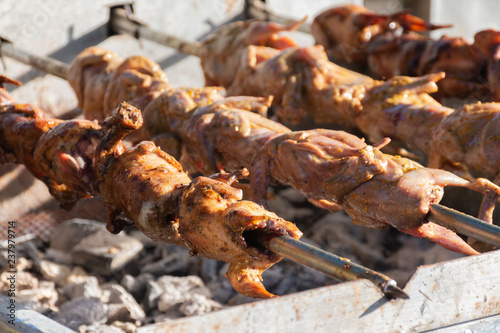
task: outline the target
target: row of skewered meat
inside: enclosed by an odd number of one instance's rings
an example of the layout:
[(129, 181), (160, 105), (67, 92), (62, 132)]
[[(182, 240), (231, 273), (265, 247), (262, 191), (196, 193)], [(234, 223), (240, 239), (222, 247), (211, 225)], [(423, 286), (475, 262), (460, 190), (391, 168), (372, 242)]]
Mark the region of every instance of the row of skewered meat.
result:
[[(142, 57), (132, 57), (123, 61), (116, 55), (100, 48), (88, 48), (73, 61), (68, 76), (86, 118), (102, 122), (45, 120), (33, 107), (16, 105), (3, 90), (0, 115), (1, 147), (1, 161), (28, 164), (32, 173), (46, 182), (54, 196), (68, 209), (80, 197), (102, 195), (109, 212), (108, 229), (116, 232), (130, 218), (151, 238), (187, 246), (194, 252), (211, 258), (232, 262), (227, 276), (236, 290), (252, 297), (269, 297), (259, 280), (260, 273), (280, 258), (245, 244), (243, 233), (252, 230), (300, 237), (300, 232), (290, 223), (282, 220), (259, 205), (242, 200), (241, 191), (230, 186), (241, 173), (219, 174), (211, 178), (201, 177), (191, 181), (173, 157), (162, 152), (151, 142), (143, 142), (126, 150), (120, 142), (127, 133), (132, 141), (153, 140), (191, 169), (209, 173), (249, 168), (254, 201), (264, 205), (269, 182), (274, 181), (294, 186), (318, 206), (332, 210), (344, 208), (355, 222), (372, 227), (391, 225), (414, 236), (427, 237), (450, 249), (467, 254), (477, 253), (454, 233), (424, 220), (430, 205), (440, 201), (445, 185), (467, 187), (488, 195), (490, 202), (483, 207), (493, 207), (500, 189), (485, 179), (466, 180), (446, 171), (426, 168), (406, 158), (384, 154), (379, 150), (389, 142), (381, 135), (372, 147), (349, 133), (329, 130), (293, 131), (265, 117), (272, 103), (283, 116), (290, 109), (297, 114), (327, 104), (318, 114), (318, 119), (330, 116), (325, 110), (333, 106), (341, 110), (337, 121), (350, 125), (358, 123), (371, 107), (381, 113), (394, 112), (404, 120), (421, 113), (440, 125), (457, 113), (443, 107), (426, 94), (440, 75), (417, 79), (401, 78), (388, 82), (380, 82), (343, 69), (327, 61), (320, 47), (297, 48), (291, 40), (275, 33), (295, 26), (237, 23), (243, 28), (237, 36), (234, 51), (225, 58), (225, 73), (237, 74), (231, 78), (227, 94), (265, 95), (266, 97), (227, 97), (224, 88), (172, 88), (158, 65)], [(222, 50), (230, 50), (223, 33), (205, 42), (207, 51), (212, 43)], [(476, 107), (494, 117), (498, 114), (495, 103)], [(138, 110), (126, 105), (113, 112), (123, 100), (143, 110), (144, 127)], [(429, 146), (435, 144), (427, 135), (419, 134)], [(488, 130), (479, 144), (482, 148), (488, 140)], [(246, 80), (255, 92), (243, 89)], [(210, 80), (206, 70), (207, 82), (216, 83), (217, 76)], [(388, 106), (384, 103), (391, 97), (395, 101)], [(216, 56), (216, 52), (207, 52), (207, 57)], [(402, 123), (410, 129), (415, 123)], [(209, 61), (201, 57), (206, 69)], [(460, 134), (466, 138), (470, 131)], [(402, 112), (409, 109), (411, 116)]]
[(469, 43), (464, 37), (452, 37), (445, 35), (436, 41), (417, 32), (449, 27), (449, 25), (439, 25), (427, 24), (420, 19), (405, 12), (400, 12), (390, 15), (379, 15), (362, 6), (352, 4), (329, 9), (316, 16), (310, 29), (317, 43), (323, 45), (332, 61), (344, 63), (361, 69), (366, 68), (374, 77), (387, 79), (399, 75), (419, 76), (431, 73), (446, 72), (446, 77), (438, 83), (439, 88), (438, 95), (442, 97), (455, 96), (463, 98), (470, 97), (477, 99), (500, 101), (500, 31), (490, 29), (481, 31), (475, 34), (473, 43)]
[[(201, 61), (207, 81), (225, 86), (229, 95), (275, 96), (273, 104), (278, 120), (297, 125), (307, 114), (318, 123), (334, 123), (359, 128), (372, 143), (380, 142), (386, 137), (429, 155), (429, 166), (435, 168), (447, 168), (464, 177), (472, 179), (466, 167), (476, 170), (500, 184), (500, 103), (479, 103), (467, 105), (457, 110), (443, 106), (428, 94), (438, 90), (436, 83), (446, 77), (443, 72), (430, 74), (420, 77), (397, 76), (386, 81), (378, 81), (366, 76), (343, 68), (329, 61), (321, 45), (306, 47), (297, 47), (289, 38), (281, 37), (276, 32), (292, 29), (297, 25), (282, 26), (275, 23), (248, 21), (226, 25), (205, 40), (201, 51)], [(484, 220), (492, 222), (492, 210), (496, 197), (491, 193), (485, 200), (480, 216)], [(224, 65), (227, 71), (222, 75)]]
[(17, 83), (0, 75), (0, 162), (24, 164), (35, 176), (46, 183), (51, 193), (60, 203), (62, 207), (71, 208), (79, 198), (101, 195), (108, 212), (108, 230), (115, 233), (131, 222), (152, 239), (188, 247), (192, 253), (231, 263), (226, 276), (237, 291), (251, 297), (265, 298), (274, 296), (266, 291), (261, 282), (261, 273), (278, 261), (281, 257), (248, 244), (243, 236), (247, 232), (260, 232), (272, 235), (284, 235), (299, 238), (302, 234), (293, 224), (282, 219), (253, 202), (242, 200), (242, 191), (231, 186), (238, 178), (248, 175), (245, 170), (229, 174), (217, 174), (210, 177), (199, 177), (191, 180), (178, 162), (148, 140), (126, 149), (121, 140), (130, 132), (139, 128), (143, 122), (140, 111), (126, 103), (120, 104), (114, 113), (100, 124), (95, 121), (46, 119), (40, 110), (31, 105), (15, 103), (5, 89), (3, 83)]
[[(362, 140), (346, 132), (329, 130), (293, 131), (261, 115), (266, 113), (273, 99), (240, 96), (224, 98), (222, 88), (172, 88), (158, 65), (143, 57), (135, 56), (121, 61), (117, 55), (97, 46), (86, 50), (76, 57), (68, 72), (68, 80), (76, 93), (85, 117), (102, 119), (109, 115), (113, 104), (126, 100), (142, 109), (145, 123), (141, 131), (135, 134), (133, 140), (152, 139), (166, 149), (183, 145), (181, 161), (186, 167), (209, 174), (223, 169), (229, 171), (244, 167), (249, 168), (253, 199), (264, 205), (269, 181), (293, 186), (318, 206), (332, 210), (343, 208), (357, 223), (372, 227), (382, 227), (388, 224), (413, 235), (430, 238), (444, 246), (468, 254), (475, 252), (457, 236), (436, 225), (424, 223), (430, 204), (438, 202), (441, 198), (444, 186), (465, 186), (479, 191), (499, 193), (499, 188), (484, 179), (469, 182), (445, 171), (425, 168), (409, 159), (384, 154), (379, 150), (387, 141), (371, 147)], [(98, 95), (105, 96), (101, 99), (85, 98)], [(171, 154), (179, 156), (177, 147)]]

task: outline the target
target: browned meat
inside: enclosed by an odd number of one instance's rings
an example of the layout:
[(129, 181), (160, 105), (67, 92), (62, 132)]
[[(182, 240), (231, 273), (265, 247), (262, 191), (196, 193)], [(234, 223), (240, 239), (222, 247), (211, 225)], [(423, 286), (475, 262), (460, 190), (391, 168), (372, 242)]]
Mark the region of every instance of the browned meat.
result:
[[(213, 259), (222, 260), (230, 264), (227, 274), (228, 279), (237, 291), (249, 297), (266, 298), (275, 296), (267, 292), (261, 281), (261, 273), (282, 258), (246, 242), (247, 233), (262, 233), (277, 236), (286, 235), (298, 239), (302, 234), (295, 226), (252, 202), (242, 200), (242, 191), (230, 185), (238, 179), (249, 174), (246, 170), (228, 174), (215, 175), (211, 178), (199, 177), (192, 181), (176, 160), (156, 147), (152, 142), (146, 141), (126, 150), (121, 140), (130, 132), (139, 128), (143, 122), (140, 111), (127, 104), (120, 105), (112, 117), (107, 118), (101, 127), (97, 123), (86, 120), (61, 121), (44, 119), (40, 112), (23, 105), (7, 104), (0, 108), (1, 162), (27, 163), (36, 176), (44, 179), (53, 190), (58, 190), (57, 184), (64, 186), (64, 190), (73, 195), (74, 202), (79, 198), (96, 194), (100, 194), (108, 211), (108, 231), (119, 232), (130, 219), (148, 236), (154, 240), (172, 243), (188, 247), (193, 254), (200, 254)], [(13, 102), (2, 86), (0, 90), (3, 101)], [(20, 136), (19, 126), (15, 128), (16, 122), (22, 126), (24, 138)], [(56, 196), (63, 203), (68, 197)]]
[[(254, 161), (251, 175), (252, 183), (260, 201), (264, 201), (264, 193), (270, 178), (295, 187), (308, 197), (318, 199), (322, 197), (342, 206), (355, 222), (370, 227), (382, 227), (389, 224), (405, 232), (415, 232), (418, 228), (420, 236), (427, 237), (428, 228), (422, 227), (430, 205), (440, 201), (445, 186), (455, 186), (466, 187), (486, 193), (490, 190), (500, 194), (500, 189), (484, 179), (478, 180), (471, 183), (447, 171), (425, 168), (417, 163), (405, 158), (383, 154), (376, 147), (368, 146), (360, 139), (346, 132), (324, 130), (293, 132), (279, 136), (267, 142)], [(442, 237), (429, 234), (432, 240), (446, 247), (469, 255), (474, 252), (456, 235), (441, 233)]]
[(106, 123), (109, 129), (97, 148), (94, 162), (98, 177), (96, 181), (109, 212), (108, 229), (113, 232), (119, 232), (123, 221), (121, 216), (132, 219), (141, 230), (153, 240), (167, 242), (187, 246), (193, 253), (230, 263), (227, 277), (235, 289), (246, 296), (264, 298), (274, 296), (265, 290), (261, 281), (261, 273), (282, 258), (264, 252), (247, 244), (243, 236), (244, 232), (252, 230), (280, 235), (287, 235), (297, 238), (302, 235), (292, 223), (283, 220), (254, 203), (242, 200), (242, 191), (231, 186), (236, 176), (228, 177), (224, 175), (216, 176), (212, 179), (200, 176), (192, 182), (178, 162), (155, 146), (152, 142), (145, 141), (134, 147), (124, 150), (121, 141), (126, 134), (142, 125), (142, 120), (139, 110), (126, 105), (121, 108), (119, 113)]
[(489, 29), (477, 33), (474, 37), (474, 45), (488, 61), (487, 74), (488, 87), (491, 94), (491, 99), (494, 101), (500, 101), (500, 31)]
[(438, 40), (427, 44), (419, 60), (416, 75), (424, 75), (429, 73), (446, 72), (446, 77), (438, 83), (439, 90), (438, 91), (439, 96), (454, 96), (463, 98), (470, 97), (480, 99), (484, 97), (488, 90), (484, 82), (483, 72), (486, 66), (486, 60), (473, 45), (469, 44), (464, 38), (450, 37), (445, 35)]
[(500, 104), (496, 103), (478, 103), (464, 106), (447, 116), (440, 124), (435, 133), (435, 141), (439, 143), (442, 148), (440, 152), (446, 160), (462, 163), (490, 175), (496, 176), (500, 171), (500, 146), (497, 141), (500, 136)]
[(24, 164), (29, 171), (36, 177), (45, 182), (53, 196), (57, 198), (62, 208), (71, 209), (79, 198), (64, 185), (58, 184), (53, 180), (47, 177), (45, 173), (34, 159), (33, 155), (41, 136), (46, 132), (58, 125), (62, 121), (54, 119), (45, 119), (39, 109), (27, 104), (12, 104), (15, 102), (4, 87), (4, 83), (8, 83), (17, 82), (7, 78), (4, 76), (0, 76), (0, 97), (1, 101), (0, 108), (0, 163), (11, 163)]
[[(495, 178), (494, 182), (500, 185), (500, 146), (498, 143), (500, 136), (500, 104), (496, 103), (478, 103), (465, 106), (455, 111), (443, 120), (435, 133), (434, 141), (439, 145), (440, 149), (433, 153), (429, 162), (432, 167), (442, 167), (448, 161), (464, 164)], [(491, 223), (493, 218), (492, 216), (497, 197), (494, 193), (490, 193), (485, 199), (481, 208), (480, 218)]]
[[(47, 184), (51, 193), (59, 202), (62, 208), (71, 209), (79, 198), (89, 197), (94, 192), (89, 185), (93, 178), (92, 162), (95, 146), (102, 135), (98, 123), (87, 120), (77, 120), (63, 121), (56, 119), (46, 119), (41, 111), (28, 104), (7, 104), (0, 107), (0, 162), (24, 164), (33, 175)], [(0, 88), (1, 95), (6, 96), (8, 94), (2, 84)], [(0, 76), (0, 81), (9, 82), (8, 80), (4, 80)], [(9, 103), (14, 102), (11, 98)]]
[(387, 33), (376, 38), (366, 47), (367, 57), (367, 65), (372, 75), (376, 78), (385, 80), (395, 76), (417, 76), (421, 56), (427, 46), (432, 41), (428, 38), (419, 34), (410, 32), (402, 35), (395, 35), (391, 33)]
[(169, 91), (158, 98), (144, 111), (145, 127), (146, 131), (143, 136), (154, 138), (163, 133), (174, 133), (182, 140), (184, 149), (183, 163), (205, 173), (217, 172), (223, 169), (233, 170), (244, 167), (249, 166), (256, 153), (267, 140), (278, 133), (290, 132), (289, 129), (258, 114), (266, 113), (272, 99), (268, 98), (238, 97), (233, 97), (222, 99), (216, 88), (208, 87), (199, 89), (180, 88)]
[(141, 129), (140, 137), (151, 140), (175, 158), (181, 158), (182, 145), (179, 137), (169, 125), (178, 126), (178, 122), (182, 122), (187, 117), (187, 113), (198, 107), (208, 105), (223, 99), (224, 88), (208, 87), (199, 89), (191, 88), (182, 88), (169, 90), (164, 92), (155, 98), (143, 111), (144, 125)]
[(205, 40), (202, 47), (200, 56), (207, 86), (222, 86), (226, 87), (231, 84), (240, 65), (240, 53), (249, 45), (253, 45), (269, 47), (280, 50), (297, 45), (294, 41), (285, 36), (278, 35), (279, 32), (293, 30), (302, 24), (304, 20), (284, 26), (276, 23), (255, 21), (240, 21), (225, 25)]
[(436, 82), (444, 76), (443, 72), (415, 78), (405, 77), (395, 77), (385, 82), (381, 82), (366, 91), (366, 96), (361, 103), (363, 110), (355, 120), (357, 126), (368, 138), (372, 142), (379, 142), (386, 137), (403, 142), (409, 147), (428, 153), (435, 147), (440, 149), (433, 139), (440, 122), (453, 112), (453, 109), (445, 107), (436, 101), (428, 94), (437, 91)]
[(364, 97), (366, 88), (375, 83), (371, 78), (348, 70), (329, 62), (321, 46), (298, 48), (290, 48), (265, 61), (258, 62), (254, 59), (259, 51), (250, 45), (243, 61), (246, 67), (241, 67), (234, 81), (228, 88), (228, 95), (274, 96), (273, 105), (277, 110), (277, 116), (279, 120), (292, 124), (298, 124), (308, 113), (317, 123), (338, 123), (353, 126), (354, 119), (361, 110), (360, 100)]
[(85, 50), (75, 58), (68, 71), (68, 79), (77, 96), (79, 104), (83, 111), (84, 116), (88, 119), (96, 119), (100, 121), (111, 115), (119, 103), (126, 101), (140, 108), (145, 108), (150, 101), (161, 91), (171, 88), (165, 75), (158, 64), (144, 57), (136, 56), (123, 60), (111, 52), (99, 47), (92, 47)]
[(233, 170), (244, 167), (249, 167), (256, 154), (265, 142), (279, 134), (291, 131), (284, 126), (251, 111), (257, 108), (267, 108), (272, 100), (264, 98), (246, 98), (241, 100), (229, 98), (208, 106), (197, 109), (181, 124), (176, 128), (176, 132), (183, 139), (185, 155), (198, 166), (202, 166), (201, 170), (208, 174), (217, 170)]
[(5, 83), (17, 86), (21, 86), (21, 82), (9, 78), (3, 75), (0, 75), (0, 106), (2, 106), (10, 104), (15, 104), (15, 102), (11, 95), (9, 94), (5, 88)]
[(311, 27), (312, 33), (317, 43), (324, 46), (329, 57), (337, 61), (358, 65), (365, 65), (367, 60), (367, 48), (374, 39), (379, 36), (388, 33), (398, 36), (404, 33), (416, 31), (432, 30), (450, 26), (439, 26), (426, 23), (421, 19), (406, 12), (399, 12), (392, 15), (380, 15), (370, 11), (366, 7), (351, 4), (329, 9), (319, 14), (314, 20)]
[(288, 235), (298, 239), (302, 234), (292, 223), (285, 221), (254, 202), (241, 200), (242, 196), (241, 190), (233, 188), (224, 182), (203, 177), (199, 177), (194, 180), (184, 193), (180, 201), (179, 232), (184, 241), (193, 253), (201, 254), (205, 256), (230, 263), (226, 276), (236, 290), (246, 296), (264, 298), (274, 296), (265, 290), (262, 284), (261, 273), (282, 258), (266, 251), (265, 253), (249, 245), (244, 238), (246, 232), (269, 233), (277, 235)]
[(32, 154), (34, 159), (40, 168), (45, 171), (45, 176), (59, 184), (64, 184), (82, 197), (89, 197), (95, 195), (96, 191), (92, 185), (92, 181), (95, 177), (92, 163), (95, 147), (102, 137), (102, 132), (101, 128), (96, 121), (82, 120), (67, 120), (69, 121), (60, 122), (54, 127), (44, 132), (36, 144), (36, 148)]
[(367, 49), (368, 55), (368, 66), (372, 74), (378, 79), (388, 79), (399, 75), (420, 76), (432, 73), (446, 72), (446, 77), (437, 82), (438, 89), (433, 96), (437, 97), (455, 96), (463, 98), (472, 97), (483, 100), (488, 90), (484, 83), (483, 72), (486, 66), (486, 59), (477, 50), (474, 45), (469, 44), (462, 38), (453, 38), (445, 36), (436, 41), (414, 33), (408, 33), (400, 36), (393, 35), (381, 36), (372, 41)]
[(90, 47), (79, 54), (72, 62), (68, 71), (67, 78), (77, 97), (79, 105), (85, 118), (91, 120), (95, 119), (102, 121), (106, 116), (104, 109), (106, 89), (116, 67), (121, 63), (122, 59), (112, 52), (99, 47)]
[(122, 62), (114, 71), (106, 90), (104, 98), (104, 111), (106, 116), (110, 116), (120, 102), (126, 101), (140, 109), (144, 109), (151, 100), (158, 94), (163, 91), (171, 88), (164, 73), (158, 64), (142, 56), (133, 56)]
[[(438, 91), (438, 84), (446, 77), (443, 72), (435, 73), (415, 78), (399, 76), (386, 81), (375, 81), (365, 76), (345, 69), (329, 62), (321, 46), (287, 49), (266, 60), (259, 61), (258, 53), (264, 48), (260, 47), (248, 46), (242, 62), (245, 66), (240, 68), (235, 80), (228, 89), (228, 95), (274, 96), (273, 104), (279, 120), (296, 125), (308, 114), (318, 123), (336, 123), (359, 128), (373, 144), (388, 137), (395, 141), (403, 142), (406, 146), (431, 154), (431, 160), (447, 154), (439, 151), (444, 149), (436, 134), (440, 123), (455, 110), (443, 106), (428, 95)], [(446, 64), (445, 57), (456, 59), (456, 63), (463, 63), (464, 71), (463, 76), (472, 75), (468, 69), (475, 69), (471, 64), (480, 59), (479, 52), (458, 41), (456, 45), (455, 53), (445, 47), (433, 58), (426, 42), (425, 46), (427, 63), (438, 69)], [(493, 32), (486, 34), (479, 34), (476, 44), (488, 51), (497, 41), (497, 35)], [(454, 164), (463, 163), (473, 168), (477, 166), (467, 163), (465, 159), (456, 159)], [(452, 76), (445, 85), (458, 81)], [(463, 142), (474, 141), (474, 137), (469, 132), (469, 138)], [(464, 79), (465, 85), (472, 87), (469, 80)], [(486, 145), (493, 146), (497, 143), (490, 141)], [(454, 153), (460, 154), (461, 150), (454, 149)], [(487, 124), (483, 122), (481, 126), (486, 128)], [(470, 52), (474, 52), (474, 56), (469, 56)]]
[(439, 89), (435, 96), (440, 98), (450, 96), (465, 98), (471, 97), (482, 100), (500, 100), (497, 84), (500, 71), (498, 46), (500, 42), (498, 37), (499, 33), (493, 30), (486, 30), (478, 33), (473, 44), (460, 37), (449, 37), (445, 35), (436, 41), (415, 33), (420, 31), (446, 27), (428, 24), (418, 18), (405, 13), (397, 13), (389, 16), (379, 15), (369, 11), (364, 6), (348, 5), (329, 9), (317, 16), (312, 25), (312, 31), (317, 43), (325, 46), (328, 55), (333, 61), (356, 65), (358, 69), (367, 67), (375, 78), (386, 79), (400, 75), (420, 76), (432, 73), (445, 72), (447, 77), (438, 82)]
[[(164, 91), (171, 88), (164, 73), (158, 64), (142, 56), (135, 56), (122, 60), (113, 53), (99, 47), (92, 47), (83, 51), (72, 63), (68, 72), (68, 79), (76, 93), (79, 103), (83, 111), (84, 117), (91, 120), (95, 119), (102, 121), (112, 114), (118, 104), (125, 101), (139, 108), (143, 109)], [(168, 148), (168, 151), (179, 156), (179, 144), (175, 138), (162, 136), (157, 138), (157, 142)], [(137, 142), (142, 141), (141, 133), (137, 131), (128, 137), (128, 141)]]

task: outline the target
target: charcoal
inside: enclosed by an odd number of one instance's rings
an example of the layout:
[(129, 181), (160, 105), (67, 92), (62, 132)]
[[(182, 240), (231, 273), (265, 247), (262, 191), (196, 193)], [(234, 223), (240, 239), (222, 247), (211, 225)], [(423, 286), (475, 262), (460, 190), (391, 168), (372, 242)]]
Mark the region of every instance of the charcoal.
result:
[(27, 271), (33, 268), (34, 266), (34, 265), (33, 261), (28, 259), (24, 257), (20, 257), (17, 261), (15, 266), (17, 271)]
[(308, 267), (296, 265), (295, 269), (297, 270), (297, 283), (298, 281), (297, 291), (309, 290), (318, 286), (328, 284), (328, 280), (331, 284), (339, 282), (327, 276), (326, 275)]
[(26, 289), (16, 292), (16, 301), (22, 304), (26, 307), (33, 310), (43, 313), (49, 310), (53, 310), (57, 309), (55, 305), (58, 300), (58, 294), (55, 288), (54, 282), (44, 281), (39, 282), (39, 287), (31, 289)]
[(64, 294), (71, 299), (82, 297), (87, 297), (85, 298), (94, 297), (98, 297), (98, 298), (102, 296), (102, 291), (99, 285), (97, 278), (92, 276), (88, 276), (84, 281), (72, 283), (65, 284), (62, 288)]
[(163, 291), (159, 284), (155, 281), (147, 281), (147, 288), (146, 295), (144, 303), (147, 309), (152, 309), (157, 308), (159, 298)]
[(236, 294), (236, 292), (224, 275), (227, 270), (229, 265), (227, 263), (223, 263), (220, 267), (218, 271), (214, 276), (211, 282), (207, 283), (207, 287), (211, 292), (212, 296), (214, 300), (224, 304)]
[[(29, 272), (22, 271), (18, 271), (15, 275), (15, 288), (16, 292), (33, 289), (39, 287), (39, 280), (34, 275)], [(10, 287), (10, 281), (8, 280), (12, 273), (6, 271), (0, 274), (0, 291), (6, 295)]]
[(200, 277), (194, 276), (181, 277), (167, 276), (162, 276), (156, 281), (162, 291), (158, 303), (158, 308), (160, 311), (167, 312), (171, 309), (178, 306), (192, 297), (192, 295), (197, 294), (209, 297), (210, 293), (209, 289), (204, 284)]
[(232, 287), (228, 281), (220, 280), (215, 282), (211, 282), (207, 284), (207, 288), (211, 291), (212, 297), (214, 300), (223, 304), (226, 304), (230, 298), (234, 296), (236, 292)]
[[(191, 295), (179, 308), (179, 310), (183, 315), (188, 316), (192, 316), (199, 315), (211, 312), (217, 310), (224, 308), (220, 303), (215, 301), (204, 295), (195, 293)], [(160, 300), (159, 305), (162, 304), (162, 300)]]
[(157, 310), (152, 313), (151, 314), (152, 319), (151, 323), (159, 323), (166, 322), (183, 317), (182, 313), (173, 311), (167, 314)]
[(76, 330), (82, 325), (93, 325), (105, 323), (107, 319), (107, 306), (101, 302), (100, 298), (94, 297), (80, 297), (65, 303), (60, 307), (60, 312), (51, 316), (54, 320), (71, 329)]
[(144, 273), (135, 277), (128, 274), (124, 275), (120, 283), (125, 289), (128, 292), (137, 299), (142, 299), (146, 292), (147, 286), (147, 282), (155, 280), (155, 278), (152, 274), (148, 273)]
[(273, 293), (280, 295), (282, 295), (286, 294), (297, 284), (298, 280), (297, 273), (293, 268), (294, 267), (287, 267), (283, 272), (283, 274), (279, 283), (275, 288), (271, 289)]
[(302, 203), (306, 201), (306, 198), (296, 189), (292, 187), (286, 187), (279, 191), (279, 196), (291, 203), (298, 204)]
[[(83, 239), (99, 230), (105, 229), (104, 224), (91, 220), (77, 218), (67, 220), (57, 227), (57, 232), (54, 232), (50, 240), (50, 248), (53, 250), (57, 250), (68, 254), (73, 248), (77, 244)], [(64, 234), (64, 237), (59, 236)]]
[(146, 264), (141, 268), (141, 273), (150, 273), (157, 276), (170, 275), (185, 275), (189, 274), (188, 268), (199, 263), (200, 258), (191, 256), (188, 249), (170, 245), (163, 245), (157, 249), (162, 252), (162, 258), (158, 261)]
[(80, 283), (86, 281), (90, 275), (81, 267), (79, 266), (74, 266), (71, 271), (66, 277), (64, 283), (70, 284), (73, 283)]
[(131, 237), (123, 234), (115, 235), (111, 234), (106, 229), (102, 229), (82, 239), (72, 250), (72, 259), (74, 263), (82, 266), (94, 272), (107, 276), (119, 270), (133, 259), (143, 247), (142, 243)]
[(137, 328), (137, 325), (133, 324), (135, 323), (126, 322), (115, 321), (111, 323), (111, 326), (113, 326), (121, 329), (123, 332), (128, 333), (135, 333)]
[(110, 325), (95, 325), (89, 326), (85, 325), (81, 325), (78, 330), (81, 333), (126, 333), (125, 331), (118, 327)]
[(202, 258), (201, 263), (201, 270), (200, 274), (203, 280), (208, 283), (217, 280), (217, 274), (219, 262), (216, 261), (211, 259), (206, 258)]
[(145, 312), (136, 301), (133, 296), (128, 293), (123, 287), (117, 284), (108, 284), (102, 286), (102, 290), (110, 292), (109, 297), (108, 303), (110, 310), (109, 314), (108, 312), (109, 321), (128, 321), (132, 322), (139, 321), (143, 321), (145, 318)]
[(40, 272), (43, 278), (49, 281), (53, 281), (57, 284), (60, 285), (64, 279), (68, 276), (71, 271), (70, 266), (56, 263), (46, 260), (40, 260)]

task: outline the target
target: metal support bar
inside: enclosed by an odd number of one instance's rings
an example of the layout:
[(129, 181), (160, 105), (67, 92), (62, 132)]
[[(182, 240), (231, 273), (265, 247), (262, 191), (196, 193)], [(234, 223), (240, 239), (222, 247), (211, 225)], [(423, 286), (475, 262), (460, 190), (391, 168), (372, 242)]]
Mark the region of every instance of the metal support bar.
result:
[[(297, 21), (297, 19), (295, 19), (284, 17), (275, 13), (271, 10), (266, 7), (265, 2), (260, 0), (256, 0), (252, 1), (247, 5), (247, 10), (249, 18), (261, 20), (270, 21), (285, 25)], [(295, 30), (310, 34), (311, 30), (310, 24), (304, 23)]]
[(8, 40), (0, 37), (0, 56), (6, 56), (16, 60), (22, 63), (29, 65), (45, 72), (59, 77), (66, 80), (67, 76), (68, 65), (55, 59), (47, 57), (40, 56), (26, 51), (15, 48), (13, 44)]
[(109, 27), (111, 33), (120, 34), (126, 34), (134, 37), (138, 39), (143, 38), (178, 50), (183, 53), (196, 56), (200, 56), (201, 43), (188, 41), (177, 37), (168, 35), (160, 31), (154, 30), (148, 27), (145, 23), (141, 22), (134, 16), (132, 12), (128, 12), (124, 8), (116, 7), (111, 7), (110, 12)]

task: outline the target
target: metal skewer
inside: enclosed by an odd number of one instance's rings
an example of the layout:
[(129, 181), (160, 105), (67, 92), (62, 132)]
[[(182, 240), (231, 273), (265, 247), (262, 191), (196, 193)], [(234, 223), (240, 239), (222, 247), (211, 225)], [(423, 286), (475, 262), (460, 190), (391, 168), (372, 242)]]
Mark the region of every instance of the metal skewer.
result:
[(439, 204), (434, 204), (430, 206), (430, 210), (427, 217), (427, 220), (445, 227), (457, 233), (474, 238), (475, 239), (494, 246), (500, 249), (500, 227), (483, 221), (479, 219)]
[(201, 43), (188, 41), (177, 37), (168, 35), (160, 31), (154, 30), (150, 28), (145, 24), (136, 19), (131, 11), (128, 11), (124, 8), (117, 7), (110, 8), (110, 17), (108, 25), (111, 33), (114, 34), (126, 34), (134, 37), (138, 39), (143, 38), (178, 50), (183, 53), (196, 56), (200, 56)]
[[(260, 0), (245, 0), (245, 7), (248, 18), (274, 22), (285, 25), (297, 21), (297, 19), (295, 19), (284, 17), (273, 12), (273, 11), (266, 7), (265, 3)], [(295, 30), (310, 34), (311, 32), (311, 27), (308, 23), (303, 23)]]
[(13, 44), (8, 40), (4, 38), (0, 37), (0, 56), (6, 56), (16, 60), (22, 63), (29, 65), (45, 72), (59, 77), (66, 80), (67, 75), (68, 65), (55, 59), (36, 55), (26, 51), (15, 48)]
[[(183, 53), (200, 57), (201, 43), (188, 41), (178, 37), (169, 35), (163, 32), (152, 29), (136, 18), (130, 9), (129, 5), (110, 7), (110, 16), (108, 24), (109, 28), (111, 34), (126, 34), (138, 39), (143, 38), (175, 49)], [(282, 17), (267, 9), (261, 1), (256, 1), (252, 4), (249, 4), (245, 7), (248, 8), (248, 16), (257, 19), (271, 21), (282, 24), (286, 24), (297, 21), (292, 19)], [(307, 33), (311, 33), (310, 25), (303, 23), (297, 30)]]
[(260, 237), (259, 242), (272, 252), (303, 265), (312, 268), (341, 281), (351, 281), (361, 279), (367, 279), (378, 287), (386, 297), (408, 299), (409, 297), (402, 289), (398, 287), (396, 281), (387, 276), (360, 265), (352, 262), (348, 259), (337, 256), (301, 241), (287, 236), (281, 236), (277, 237)]

